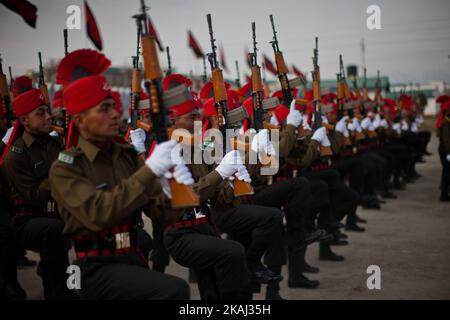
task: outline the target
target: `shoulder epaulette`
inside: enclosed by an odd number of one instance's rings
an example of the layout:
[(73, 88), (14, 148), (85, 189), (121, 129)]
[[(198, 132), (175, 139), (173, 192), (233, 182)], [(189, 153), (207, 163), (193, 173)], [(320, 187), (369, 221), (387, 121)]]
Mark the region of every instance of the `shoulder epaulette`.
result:
[(58, 160), (59, 161), (66, 164), (73, 165), (75, 157), (75, 156), (74, 152), (68, 151), (62, 151), (59, 153)]
[(11, 149), (12, 152), (20, 154), (23, 153), (23, 149), (19, 147), (15, 146), (12, 146)]

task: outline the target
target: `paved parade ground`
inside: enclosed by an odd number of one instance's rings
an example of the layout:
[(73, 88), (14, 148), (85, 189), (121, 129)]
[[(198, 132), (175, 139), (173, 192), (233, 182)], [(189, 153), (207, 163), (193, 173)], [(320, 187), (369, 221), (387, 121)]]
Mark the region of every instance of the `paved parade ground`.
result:
[[(323, 262), (318, 260), (318, 245), (314, 244), (308, 247), (307, 258), (308, 264), (319, 267), (321, 273), (307, 276), (322, 282), (318, 289), (287, 289), (287, 267), (282, 268), (285, 279), (281, 284), (281, 295), (287, 299), (450, 299), (450, 203), (439, 202), (439, 193), (438, 188), (441, 169), (437, 152), (437, 140), (434, 133), (428, 149), (434, 155), (426, 157), (426, 163), (417, 165), (417, 171), (423, 176), (414, 184), (408, 186), (406, 191), (396, 191), (398, 199), (390, 201), (379, 210), (370, 210), (358, 209), (358, 215), (367, 220), (366, 231), (362, 233), (348, 232), (350, 245), (346, 246), (332, 247), (335, 252), (345, 257), (345, 262)], [(19, 280), (27, 292), (29, 299), (43, 299), (41, 282), (34, 268), (19, 269)], [(368, 290), (366, 282), (369, 275), (366, 271), (369, 265), (378, 265), (381, 270), (381, 290)], [(171, 261), (167, 272), (187, 279), (187, 270)], [(195, 284), (191, 284), (191, 294), (193, 299), (199, 299), (198, 291)], [(29, 251), (28, 257), (38, 261), (38, 255)], [(255, 295), (255, 299), (263, 299), (265, 291), (264, 286), (261, 295)]]

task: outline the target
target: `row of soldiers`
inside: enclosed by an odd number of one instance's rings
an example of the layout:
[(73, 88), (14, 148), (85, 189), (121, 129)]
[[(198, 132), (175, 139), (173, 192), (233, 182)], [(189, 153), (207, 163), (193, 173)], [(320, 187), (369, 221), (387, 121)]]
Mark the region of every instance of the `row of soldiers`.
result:
[[(103, 75), (111, 63), (104, 55), (94, 50), (83, 49), (70, 52), (59, 63), (56, 81), (62, 87), (55, 95), (51, 105), (43, 90), (32, 88), (31, 79), (17, 77), (12, 90), (12, 105), (16, 120), (10, 128), (2, 121), (2, 150), (1, 261), (0, 272), (2, 294), (15, 300), (27, 297), (17, 280), (16, 245), (40, 253), (39, 272), (47, 299), (190, 299), (190, 288), (186, 281), (164, 272), (171, 259), (195, 273), (201, 298), (207, 300), (249, 299), (266, 284), (266, 299), (282, 299), (279, 292), (282, 266), (287, 264), (288, 288), (316, 288), (320, 282), (306, 278), (305, 273), (316, 273), (320, 271), (305, 261), (307, 246), (319, 242), (319, 259), (340, 262), (345, 258), (335, 253), (331, 246), (348, 245), (347, 235), (340, 230), (363, 232), (359, 224), (367, 222), (356, 214), (358, 206), (379, 210), (386, 199), (396, 199), (393, 189), (403, 189), (421, 176), (414, 170), (417, 162), (423, 161), (430, 134), (419, 129), (423, 122), (420, 107), (405, 93), (397, 101), (378, 97), (375, 102), (359, 94), (358, 89), (346, 98), (340, 92), (317, 96), (317, 90), (306, 91), (300, 99), (296, 87), (285, 87), (269, 96), (267, 90), (257, 91), (266, 102), (263, 108), (255, 95), (255, 86), (251, 83), (235, 89), (218, 76), (218, 67), (211, 56), (212, 78), (197, 94), (192, 89), (192, 80), (180, 74), (153, 76), (146, 70), (156, 66), (145, 60), (145, 90), (133, 91), (129, 128), (124, 136), (119, 134), (122, 122), (123, 106), (118, 93), (114, 92)], [(239, 137), (233, 139), (234, 150), (225, 149), (221, 157), (216, 156), (218, 139), (208, 139), (208, 129), (221, 128), (225, 125)], [(75, 251), (76, 259), (72, 262), (81, 269), (81, 289), (69, 290), (67, 283), (70, 249)], [(152, 220), (152, 237), (144, 230), (142, 213)], [(212, 150), (217, 161), (208, 164), (202, 155)], [(275, 166), (279, 169), (267, 175), (263, 170)], [(249, 141), (239, 140), (244, 134), (252, 134)], [(143, 41), (155, 39), (143, 33)], [(197, 133), (196, 124), (200, 122), (201, 131)], [(144, 55), (148, 44), (143, 42)]]

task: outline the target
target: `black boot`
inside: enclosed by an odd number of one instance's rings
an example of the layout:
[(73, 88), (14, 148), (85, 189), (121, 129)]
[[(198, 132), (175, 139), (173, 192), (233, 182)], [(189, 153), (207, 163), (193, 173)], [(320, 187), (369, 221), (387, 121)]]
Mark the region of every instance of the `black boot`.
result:
[[(285, 300), (280, 295), (279, 290), (280, 292), (280, 287), (279, 282), (271, 282), (267, 284), (266, 295), (265, 299), (268, 300)], [(281, 274), (281, 265), (277, 265), (279, 266), (268, 266), (269, 269), (275, 274)]]
[(27, 295), (25, 291), (18, 282), (19, 281), (14, 281), (5, 284), (5, 288), (7, 296), (14, 300), (22, 300), (26, 299)]
[(320, 271), (320, 269), (316, 267), (312, 266), (305, 262), (304, 262), (301, 269), (302, 273), (319, 273)]
[(343, 261), (345, 257), (337, 255), (331, 250), (330, 245), (330, 244), (323, 242), (321, 242), (319, 246), (319, 260), (328, 261)]
[(307, 278), (302, 274), (301, 274), (295, 279), (291, 279), (288, 282), (288, 287), (291, 288), (299, 288), (312, 289), (317, 288), (320, 284), (320, 282), (316, 280), (310, 280)]

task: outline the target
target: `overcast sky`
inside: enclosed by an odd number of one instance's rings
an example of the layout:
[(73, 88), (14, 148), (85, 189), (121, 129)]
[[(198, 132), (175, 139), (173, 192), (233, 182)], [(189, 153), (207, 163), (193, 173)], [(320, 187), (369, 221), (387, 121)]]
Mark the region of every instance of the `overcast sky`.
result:
[[(360, 45), (361, 39), (365, 37), (366, 49), (366, 63), (369, 75), (375, 75), (378, 68), (394, 82), (404, 82), (425, 83), (432, 80), (445, 80), (450, 83), (450, 0), (393, 0), (387, 1), (365, 0), (316, 0), (312, 1), (294, 0), (145, 0), (151, 8), (149, 12), (164, 44), (170, 46), (173, 66), (179, 71), (201, 73), (203, 68), (201, 60), (196, 60), (192, 52), (187, 46), (187, 30), (191, 29), (205, 53), (210, 51), (206, 15), (211, 12), (216, 39), (224, 46), (226, 59), (231, 72), (227, 77), (235, 78), (234, 60), (239, 60), (241, 73), (248, 71), (244, 59), (244, 49), (251, 46), (251, 22), (255, 20), (260, 51), (273, 58), (273, 52), (269, 42), (272, 38), (269, 14), (273, 14), (278, 32), (279, 44), (287, 62), (295, 64), (304, 71), (312, 70), (312, 53), (315, 35), (319, 36), (319, 61), (323, 78), (335, 77), (338, 67), (338, 55), (342, 52), (345, 65), (362, 63)], [(23, 73), (28, 69), (37, 67), (37, 51), (42, 51), (44, 63), (50, 59), (60, 59), (64, 52), (62, 31), (65, 27), (67, 16), (66, 9), (69, 4), (83, 5), (81, 0), (29, 0), (38, 7), (37, 29), (31, 29), (19, 16), (0, 4), (0, 49), (5, 67), (12, 65), (14, 75)], [(104, 52), (112, 61), (113, 66), (131, 65), (131, 56), (135, 53), (136, 31), (135, 22), (130, 17), (139, 10), (139, 0), (88, 0), (89, 4), (98, 22), (104, 43)], [(93, 46), (87, 38), (82, 20), (82, 30), (69, 30), (69, 50)], [(371, 3), (381, 7), (381, 30), (368, 30), (366, 26), (367, 8)], [(162, 67), (167, 66), (166, 58), (164, 54), (160, 55)]]

